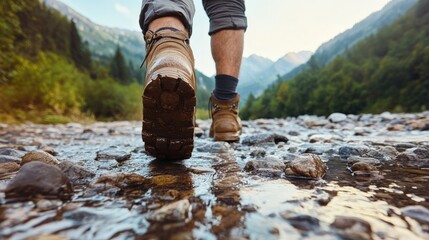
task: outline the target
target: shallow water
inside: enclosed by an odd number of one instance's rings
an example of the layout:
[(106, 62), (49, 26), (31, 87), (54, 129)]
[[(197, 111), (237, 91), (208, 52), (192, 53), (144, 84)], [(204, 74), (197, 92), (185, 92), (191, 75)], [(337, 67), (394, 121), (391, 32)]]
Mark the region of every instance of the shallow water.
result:
[[(376, 165), (380, 174), (355, 176), (349, 171), (347, 159), (339, 155), (338, 149), (344, 145), (359, 144), (381, 153), (380, 146), (394, 146), (400, 143), (411, 143), (417, 146), (429, 146), (429, 132), (412, 130), (401, 132), (390, 132), (385, 129), (386, 123), (376, 116), (366, 122), (355, 121), (327, 126), (308, 127), (302, 124), (302, 119), (276, 120), (262, 120), (246, 122), (242, 138), (263, 133), (275, 132), (290, 138), (287, 143), (266, 143), (250, 146), (242, 144), (213, 143), (207, 136), (209, 121), (197, 121), (205, 134), (196, 140), (193, 158), (184, 161), (172, 163), (160, 162), (146, 155), (140, 139), (140, 123), (132, 122), (98, 123), (87, 126), (76, 124), (50, 126), (29, 124), (18, 126), (3, 126), (0, 131), (1, 145), (16, 148), (20, 146), (27, 151), (48, 146), (58, 151), (57, 159), (67, 161), (83, 166), (97, 175), (87, 181), (92, 184), (74, 185), (74, 194), (69, 201), (49, 200), (28, 200), (6, 199), (3, 190), (14, 174), (0, 181), (0, 239), (25, 239), (29, 237), (53, 235), (67, 239), (296, 239), (429, 239), (429, 215), (422, 214), (424, 220), (403, 215), (402, 207), (419, 205), (429, 208), (429, 169), (419, 168), (406, 168), (395, 165), (395, 159), (385, 160)], [(329, 170), (323, 180), (290, 178), (282, 174), (261, 174), (243, 171), (247, 162), (256, 159), (249, 154), (256, 149), (262, 149), (267, 154), (287, 162), (291, 156), (310, 151), (315, 152), (327, 163)], [(146, 177), (146, 182), (133, 186), (117, 186), (95, 184), (95, 180), (104, 174), (133, 173)], [(166, 218), (156, 222), (152, 218), (154, 213), (162, 207), (181, 200), (189, 201), (189, 207), (185, 204), (183, 209), (184, 219), (173, 220)], [(129, 160), (119, 163), (115, 160), (95, 161), (97, 151), (104, 149), (122, 150), (132, 155)], [(369, 229), (357, 224), (353, 230), (341, 229), (332, 225), (338, 216), (352, 217), (368, 223)], [(316, 134), (323, 135), (325, 139), (310, 143), (310, 137)], [(366, 135), (359, 135), (363, 128)]]

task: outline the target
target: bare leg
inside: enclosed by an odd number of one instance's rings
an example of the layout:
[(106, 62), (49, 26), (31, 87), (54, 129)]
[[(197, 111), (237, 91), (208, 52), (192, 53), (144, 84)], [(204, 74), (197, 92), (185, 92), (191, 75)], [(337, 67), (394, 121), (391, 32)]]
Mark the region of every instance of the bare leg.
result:
[(150, 23), (148, 28), (150, 31), (157, 32), (155, 31), (163, 27), (172, 27), (182, 31), (187, 32), (184, 25), (183, 24), (179, 19), (175, 17), (167, 16), (168, 17), (163, 17), (155, 19)]
[(241, 61), (243, 53), (244, 41), (244, 30), (222, 30), (213, 34), (211, 37), (211, 47), (212, 55), (216, 65), (216, 74), (219, 75), (221, 74), (228, 75), (238, 78), (240, 69)]

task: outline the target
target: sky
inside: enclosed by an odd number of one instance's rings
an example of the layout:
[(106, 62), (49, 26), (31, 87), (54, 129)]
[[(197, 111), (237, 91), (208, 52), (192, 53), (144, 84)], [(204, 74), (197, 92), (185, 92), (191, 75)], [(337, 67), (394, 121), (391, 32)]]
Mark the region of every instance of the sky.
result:
[[(248, 19), (248, 27), (245, 36), (244, 58), (254, 54), (268, 58), (274, 61), (290, 52), (309, 51), (315, 51), (320, 45), (346, 30), (372, 13), (379, 10), (391, 0), (246, 0), (246, 15)], [(60, 0), (98, 24), (106, 26), (123, 28), (132, 30), (141, 31), (138, 22), (141, 5), (141, 0)], [(196, 68), (210, 76), (215, 74), (215, 69), (210, 50), (210, 39), (208, 35), (209, 21), (203, 9), (201, 0), (195, 0), (196, 11), (194, 19), (193, 33), (191, 43), (196, 61)]]

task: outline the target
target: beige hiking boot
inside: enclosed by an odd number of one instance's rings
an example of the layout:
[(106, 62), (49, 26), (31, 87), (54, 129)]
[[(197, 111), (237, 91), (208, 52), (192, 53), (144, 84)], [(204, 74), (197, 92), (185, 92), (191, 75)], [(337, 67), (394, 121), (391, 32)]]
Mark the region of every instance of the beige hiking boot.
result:
[(189, 45), (189, 38), (188, 34), (182, 31), (176, 31), (169, 29), (161, 29), (155, 33), (148, 31), (145, 36), (146, 42), (146, 50), (147, 54), (145, 59), (147, 71), (143, 96), (143, 120), (142, 137), (145, 144), (145, 148), (147, 153), (159, 159), (172, 160), (176, 160), (185, 159), (191, 157), (194, 144), (193, 138), (194, 134), (194, 119), (196, 102), (195, 89), (194, 59), (192, 51)]
[(242, 130), (241, 121), (238, 115), (239, 111), (238, 109), (239, 99), (239, 94), (233, 99), (229, 101), (223, 101), (216, 99), (213, 94), (210, 99), (212, 122), (210, 129), (210, 137), (213, 137), (215, 141), (229, 141), (227, 142), (239, 141), (241, 132)]

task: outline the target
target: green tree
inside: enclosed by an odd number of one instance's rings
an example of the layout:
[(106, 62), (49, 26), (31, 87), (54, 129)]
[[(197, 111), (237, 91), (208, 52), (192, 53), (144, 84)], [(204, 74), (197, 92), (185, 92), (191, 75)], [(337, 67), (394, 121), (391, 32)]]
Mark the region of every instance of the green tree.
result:
[(124, 84), (128, 84), (132, 82), (133, 80), (130, 75), (130, 71), (126, 63), (122, 53), (119, 47), (116, 48), (115, 54), (111, 61), (110, 66), (110, 75), (121, 83)]

